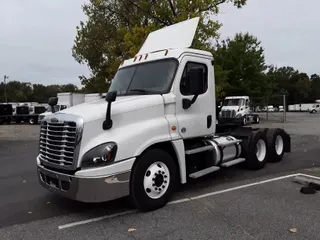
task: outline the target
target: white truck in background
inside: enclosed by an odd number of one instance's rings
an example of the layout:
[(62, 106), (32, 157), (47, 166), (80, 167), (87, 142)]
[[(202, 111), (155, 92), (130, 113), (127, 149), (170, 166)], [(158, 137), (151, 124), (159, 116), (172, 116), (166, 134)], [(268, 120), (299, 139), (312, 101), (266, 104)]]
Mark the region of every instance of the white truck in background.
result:
[[(243, 163), (250, 169), (262, 169), (268, 161), (281, 161), (285, 152), (290, 152), (291, 146), (290, 136), (282, 128), (264, 129), (236, 126), (229, 127), (223, 126), (218, 127), (215, 123), (216, 117), (215, 83), (212, 53), (190, 48), (200, 18), (194, 18), (150, 33), (142, 47), (136, 56), (121, 63), (105, 99), (80, 104), (46, 116), (41, 123), (39, 152), (36, 161), (39, 182), (44, 188), (68, 198), (84, 202), (104, 202), (129, 195), (136, 208), (147, 211), (162, 207), (169, 201), (179, 184), (185, 184), (190, 179), (194, 179), (233, 165)], [(53, 108), (58, 102), (58, 98), (50, 98), (49, 103)]]
[(316, 114), (314, 113), (319, 113), (320, 111), (320, 100), (316, 100), (312, 107), (308, 109), (309, 111), (309, 113)]
[(100, 100), (100, 99), (105, 98), (106, 94), (107, 93), (91, 93), (89, 94), (85, 94), (85, 101), (83, 102), (87, 103), (88, 102)]
[(58, 101), (57, 105), (56, 105), (53, 107), (49, 105), (47, 111), (39, 115), (38, 122), (40, 123), (43, 118), (47, 116), (52, 114), (54, 112), (58, 112), (65, 109), (79, 104), (84, 103), (85, 99), (85, 94), (81, 93), (65, 92), (61, 93), (58, 93), (57, 95)]
[(234, 123), (243, 125), (244, 126), (248, 124), (249, 123), (256, 123), (256, 124), (260, 122), (260, 118), (258, 114), (255, 114), (251, 112), (250, 102), (250, 98), (247, 96), (227, 96), (222, 103), (218, 117), (218, 124), (234, 124)]

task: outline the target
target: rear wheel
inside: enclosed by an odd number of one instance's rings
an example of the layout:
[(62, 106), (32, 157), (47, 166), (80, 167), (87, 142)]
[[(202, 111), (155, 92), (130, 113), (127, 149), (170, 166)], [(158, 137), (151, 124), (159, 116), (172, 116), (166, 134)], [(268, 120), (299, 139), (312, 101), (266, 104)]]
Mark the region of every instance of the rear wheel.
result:
[(258, 124), (260, 121), (260, 119), (259, 115), (255, 115), (253, 118), (253, 123)]
[(274, 129), (268, 129), (267, 133), (266, 131), (267, 143), (267, 148), (268, 162), (279, 162), (282, 160), (284, 153), (284, 144), (285, 134), (283, 130), (278, 128)]
[(266, 163), (267, 159), (267, 141), (266, 136), (263, 131), (256, 131), (252, 133), (250, 137), (249, 136), (248, 149), (246, 161), (246, 164), (248, 168), (257, 170), (263, 168)]
[(145, 152), (137, 161), (133, 169), (130, 184), (130, 197), (135, 206), (142, 211), (151, 211), (163, 207), (168, 202), (175, 190), (178, 183), (178, 169), (173, 159), (170, 154), (160, 149), (150, 149)]

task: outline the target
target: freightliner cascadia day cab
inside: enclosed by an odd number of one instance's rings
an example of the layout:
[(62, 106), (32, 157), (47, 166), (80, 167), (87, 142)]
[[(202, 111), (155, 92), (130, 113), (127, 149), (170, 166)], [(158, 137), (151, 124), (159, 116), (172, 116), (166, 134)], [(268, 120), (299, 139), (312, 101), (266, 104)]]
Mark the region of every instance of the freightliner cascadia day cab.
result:
[[(290, 136), (282, 129), (256, 129), (239, 126), (225, 130), (216, 128), (216, 111), (213, 57), (211, 53), (190, 48), (200, 18), (194, 18), (150, 33), (139, 52), (134, 58), (123, 61), (114, 77), (105, 99), (77, 105), (45, 117), (41, 123), (41, 127), (39, 153), (36, 160), (38, 177), (41, 185), (51, 191), (69, 198), (84, 202), (103, 202), (128, 196), (139, 210), (148, 211), (163, 207), (169, 200), (178, 186), (192, 179), (241, 163), (252, 169), (260, 169), (269, 161), (281, 161), (285, 152), (290, 152)], [(58, 98), (50, 98), (48, 103), (52, 106), (58, 103)]]
[(221, 109), (218, 116), (218, 122), (222, 124), (225, 123), (236, 123), (240, 124), (244, 126), (250, 123), (258, 124), (260, 122), (260, 118), (258, 114), (254, 114), (251, 112), (250, 105), (250, 100), (249, 96), (227, 96), (223, 101)]

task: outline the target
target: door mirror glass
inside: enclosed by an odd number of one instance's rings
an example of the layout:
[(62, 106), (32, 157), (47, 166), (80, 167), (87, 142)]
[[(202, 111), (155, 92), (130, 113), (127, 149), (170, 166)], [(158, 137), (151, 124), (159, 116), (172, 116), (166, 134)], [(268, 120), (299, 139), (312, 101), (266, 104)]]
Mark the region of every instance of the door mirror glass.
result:
[(187, 77), (187, 84), (188, 92), (193, 95), (198, 95), (203, 93), (204, 85), (204, 72), (202, 68), (193, 68), (195, 69), (190, 69), (190, 70)]
[(110, 91), (112, 92), (108, 92), (105, 99), (106, 99), (107, 102), (114, 102), (115, 101), (117, 96), (117, 92), (115, 91)]
[(52, 107), (56, 105), (57, 105), (58, 101), (58, 97), (50, 97), (48, 101), (48, 105)]

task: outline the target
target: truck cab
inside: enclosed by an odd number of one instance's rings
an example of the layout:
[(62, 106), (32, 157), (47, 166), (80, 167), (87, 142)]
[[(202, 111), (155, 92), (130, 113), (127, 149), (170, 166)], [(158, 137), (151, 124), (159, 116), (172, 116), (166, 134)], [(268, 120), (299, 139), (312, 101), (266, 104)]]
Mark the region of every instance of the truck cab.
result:
[[(137, 55), (130, 59), (122, 61), (113, 79), (105, 99), (80, 104), (46, 116), (41, 123), (39, 142), (39, 151), (36, 161), (39, 183), (45, 188), (53, 192), (78, 201), (87, 202), (102, 202), (129, 196), (135, 206), (144, 211), (154, 210), (165, 205), (174, 193), (179, 184), (184, 184), (190, 179), (195, 179), (242, 162), (251, 169), (260, 169), (269, 161), (281, 161), (284, 152), (290, 152), (290, 137), (283, 129), (264, 129), (240, 128), (218, 131), (215, 124), (216, 118), (215, 83), (212, 53), (190, 48), (200, 18), (194, 18), (150, 33)], [(50, 98), (49, 105), (53, 107), (58, 103), (58, 98)]]
[(221, 124), (228, 123), (235, 123), (245, 125), (249, 122), (255, 123), (259, 123), (260, 119), (258, 114), (252, 114), (251, 111), (250, 100), (248, 96), (228, 96), (224, 99), (219, 115), (219, 121), (217, 121)]

